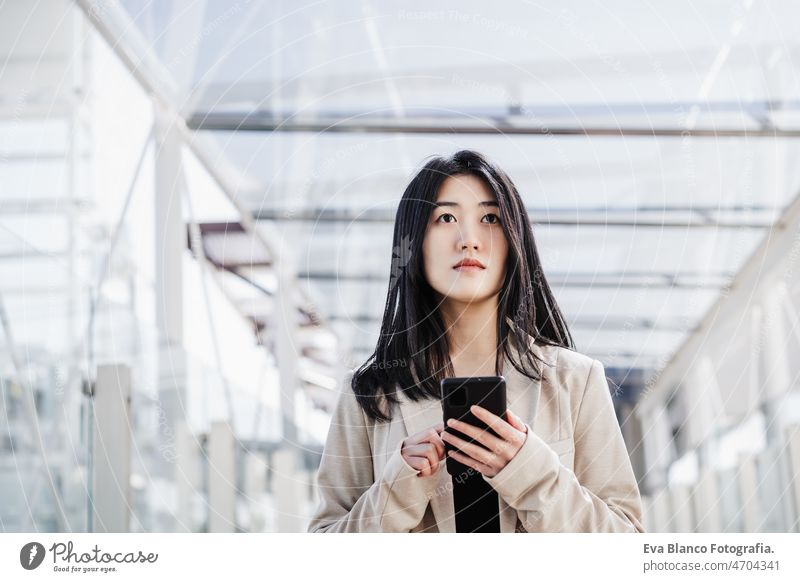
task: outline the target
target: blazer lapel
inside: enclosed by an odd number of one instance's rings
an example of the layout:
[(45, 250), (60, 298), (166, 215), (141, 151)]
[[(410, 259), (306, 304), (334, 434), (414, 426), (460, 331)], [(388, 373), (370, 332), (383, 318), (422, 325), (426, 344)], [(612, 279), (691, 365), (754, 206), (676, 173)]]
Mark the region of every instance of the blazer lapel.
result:
[[(520, 373), (508, 359), (504, 358), (502, 374), (506, 381), (507, 392), (519, 394), (523, 391), (528, 391), (527, 410), (520, 410), (513, 405), (509, 408), (531, 427), (533, 426), (538, 404), (541, 388), (541, 382), (530, 378)], [(517, 513), (515, 509), (508, 505), (501, 496), (499, 500), (500, 508), (500, 517), (501, 533), (515, 533), (517, 522)], [(519, 352), (512, 349), (515, 359), (519, 359)]]
[[(415, 402), (409, 399), (401, 392), (399, 396), (399, 408), (408, 436), (443, 422), (443, 412), (440, 399), (428, 399)], [(452, 490), (452, 478), (443, 465), (438, 474), (435, 492), (430, 501), (431, 509), (435, 517), (439, 531), (443, 533), (455, 533), (456, 531)], [(521, 374), (508, 359), (504, 358), (502, 372), (509, 393), (519, 393), (523, 390), (529, 390), (528, 410), (518, 410), (511, 406), (513, 411), (532, 427), (537, 412), (541, 382), (529, 378)], [(500, 497), (500, 511), (501, 533), (513, 533), (516, 529), (517, 513)], [(532, 344), (532, 348), (541, 357), (538, 347)], [(516, 360), (519, 358), (518, 352), (512, 348)]]
[[(443, 412), (440, 399), (428, 399), (415, 402), (408, 399), (401, 393), (399, 397), (400, 401), (399, 405), (404, 424), (409, 436), (443, 422)], [(451, 477), (443, 465), (437, 473), (437, 481), (434, 493), (430, 500), (431, 509), (435, 517), (439, 531), (445, 533), (456, 533)]]

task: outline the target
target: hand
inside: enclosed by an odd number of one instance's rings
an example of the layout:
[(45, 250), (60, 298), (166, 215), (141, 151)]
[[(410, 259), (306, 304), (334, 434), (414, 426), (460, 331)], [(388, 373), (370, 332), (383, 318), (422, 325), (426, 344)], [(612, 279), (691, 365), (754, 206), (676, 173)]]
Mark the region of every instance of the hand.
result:
[(403, 440), (401, 444), (401, 453), (406, 462), (415, 469), (419, 470), (418, 477), (430, 476), (436, 473), (444, 459), (445, 447), (440, 435), (445, 428), (441, 422), (434, 426), (410, 436)]
[(477, 418), (485, 422), (500, 438), (487, 431), (465, 422), (454, 419), (448, 419), (448, 426), (478, 441), (481, 445), (468, 442), (446, 431), (442, 432), (442, 439), (456, 447), (460, 451), (450, 451), (449, 455), (456, 460), (489, 477), (493, 477), (502, 470), (521, 448), (526, 439), (527, 427), (515, 414), (507, 410), (508, 422), (502, 418), (479, 406), (473, 405), (470, 410)]

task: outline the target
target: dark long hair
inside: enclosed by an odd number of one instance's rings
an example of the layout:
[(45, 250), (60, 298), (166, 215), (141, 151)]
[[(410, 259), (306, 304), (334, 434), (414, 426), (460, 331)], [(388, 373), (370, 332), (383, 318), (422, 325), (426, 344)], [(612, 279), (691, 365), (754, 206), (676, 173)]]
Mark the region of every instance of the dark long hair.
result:
[[(540, 380), (542, 360), (528, 348), (532, 337), (537, 343), (575, 349), (572, 337), (543, 273), (528, 215), (516, 187), (506, 173), (478, 152), (462, 149), (449, 157), (432, 157), (409, 183), (398, 206), (393, 233), (393, 252), (389, 287), (377, 346), (369, 359), (352, 374), (351, 387), (366, 416), (375, 421), (391, 421), (391, 408), (381, 409), (380, 400), (397, 404), (397, 389), (402, 390), (409, 399), (440, 398), (440, 380), (454, 375), (444, 322), (437, 307), (437, 295), (425, 278), (422, 257), (423, 240), (439, 189), (448, 176), (473, 175), (482, 180), (495, 195), (499, 206), (500, 221), (508, 242), (508, 254), (505, 277), (498, 303), (496, 370), (499, 366), (501, 352), (524, 376)], [(526, 357), (527, 367), (522, 361), (514, 362), (509, 351), (509, 341)]]

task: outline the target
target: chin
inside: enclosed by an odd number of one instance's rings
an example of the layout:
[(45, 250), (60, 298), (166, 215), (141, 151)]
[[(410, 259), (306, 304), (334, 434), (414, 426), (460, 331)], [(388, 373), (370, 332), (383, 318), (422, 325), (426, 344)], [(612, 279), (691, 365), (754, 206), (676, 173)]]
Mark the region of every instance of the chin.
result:
[(482, 302), (496, 295), (502, 288), (501, 282), (497, 282), (494, 287), (484, 280), (478, 280), (472, 281), (459, 278), (455, 278), (431, 286), (442, 299), (464, 303)]
[(493, 294), (489, 293), (482, 289), (468, 290), (457, 290), (451, 289), (449, 293), (442, 294), (447, 300), (454, 301), (461, 303), (479, 303), (491, 298)]

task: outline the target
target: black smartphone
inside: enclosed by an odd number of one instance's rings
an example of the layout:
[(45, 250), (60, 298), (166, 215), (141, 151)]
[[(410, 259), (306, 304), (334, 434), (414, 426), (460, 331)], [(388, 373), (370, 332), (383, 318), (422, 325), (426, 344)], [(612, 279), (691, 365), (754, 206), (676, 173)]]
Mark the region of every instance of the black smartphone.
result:
[[(451, 434), (470, 442), (483, 446), (476, 440), (447, 425), (447, 420), (453, 418), (467, 423), (498, 436), (485, 422), (477, 418), (470, 410), (471, 405), (478, 405), (506, 420), (506, 384), (503, 376), (482, 376), (478, 377), (457, 377), (442, 379), (441, 385), (444, 428)], [(465, 466), (448, 455), (449, 450), (459, 450), (449, 443), (445, 442), (446, 466), (449, 474), (454, 475), (461, 473)]]

